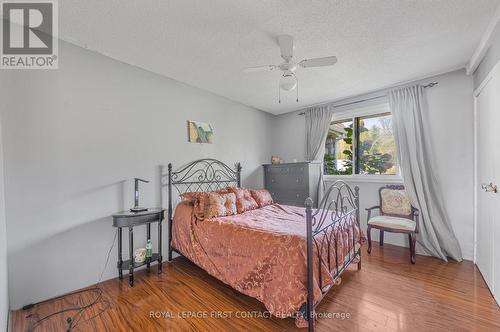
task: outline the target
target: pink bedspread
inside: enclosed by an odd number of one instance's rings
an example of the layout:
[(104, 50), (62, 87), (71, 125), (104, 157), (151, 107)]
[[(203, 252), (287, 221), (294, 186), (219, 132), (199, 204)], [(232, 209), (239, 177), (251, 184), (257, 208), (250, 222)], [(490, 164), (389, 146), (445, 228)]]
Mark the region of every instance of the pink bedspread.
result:
[[(182, 201), (176, 208), (173, 224), (173, 247), (210, 274), (242, 293), (258, 299), (276, 317), (294, 317), (306, 300), (307, 292), (307, 276), (305, 208), (275, 204), (236, 215), (200, 221), (193, 217), (193, 205)], [(336, 256), (332, 240), (332, 249), (330, 254), (331, 266), (335, 266), (335, 260), (338, 255), (340, 265), (350, 249), (353, 253), (352, 235), (346, 230), (342, 231), (338, 226), (339, 252)], [(321, 300), (322, 294), (319, 283), (317, 248), (315, 248), (314, 298), (316, 302)], [(331, 286), (334, 282), (331, 277), (326, 266), (326, 254), (322, 266), (322, 288)], [(356, 226), (355, 236), (358, 249), (360, 236), (359, 230)], [(346, 240), (350, 236), (350, 243)], [(348, 222), (353, 222), (353, 217)], [(326, 252), (326, 247), (321, 250)]]

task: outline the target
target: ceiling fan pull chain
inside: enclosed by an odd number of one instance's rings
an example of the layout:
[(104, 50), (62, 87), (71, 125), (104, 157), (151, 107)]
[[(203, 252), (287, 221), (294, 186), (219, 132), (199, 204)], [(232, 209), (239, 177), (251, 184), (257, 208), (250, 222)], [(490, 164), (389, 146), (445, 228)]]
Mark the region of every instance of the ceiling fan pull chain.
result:
[(281, 88), (279, 82), (278, 85), (278, 91), (279, 99), (279, 103), (281, 103)]

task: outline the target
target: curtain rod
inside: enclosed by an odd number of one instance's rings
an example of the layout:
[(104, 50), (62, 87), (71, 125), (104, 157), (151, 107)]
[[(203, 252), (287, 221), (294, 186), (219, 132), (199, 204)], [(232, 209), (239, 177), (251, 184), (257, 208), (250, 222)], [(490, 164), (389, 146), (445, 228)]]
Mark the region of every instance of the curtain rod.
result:
[[(334, 105), (333, 108), (337, 108), (345, 106), (347, 106), (364, 102), (378, 99), (383, 98), (384, 98), (388, 95), (384, 94), (382, 95), (376, 96), (363, 99), (350, 102), (338, 105)], [(428, 88), (433, 87), (439, 83), (437, 82), (432, 82), (423, 86), (423, 88)], [(305, 115), (305, 111), (298, 113), (298, 115)]]

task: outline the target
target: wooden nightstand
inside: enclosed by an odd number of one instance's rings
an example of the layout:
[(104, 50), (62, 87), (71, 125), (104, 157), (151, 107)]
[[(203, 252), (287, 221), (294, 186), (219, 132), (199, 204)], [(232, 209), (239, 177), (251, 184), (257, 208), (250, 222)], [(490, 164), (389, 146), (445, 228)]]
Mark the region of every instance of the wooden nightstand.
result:
[[(129, 283), (132, 287), (134, 283), (134, 277), (133, 275), (134, 269), (147, 265), (147, 270), (150, 271), (150, 264), (154, 262), (158, 262), (158, 273), (160, 273), (162, 268), (162, 256), (161, 252), (162, 242), (162, 222), (164, 218), (165, 209), (153, 208), (146, 211), (138, 212), (123, 211), (113, 214), (113, 226), (118, 228), (118, 261), (117, 265), (119, 273), (119, 278), (123, 279), (123, 270), (129, 270)], [(144, 262), (138, 263), (134, 262), (133, 229), (136, 226), (143, 225), (147, 225), (147, 240), (150, 240), (151, 236), (151, 223), (153, 223), (158, 221), (158, 252), (152, 254), (152, 258), (147, 258)], [(129, 260), (123, 261), (122, 257), (122, 228), (128, 228), (129, 232)]]

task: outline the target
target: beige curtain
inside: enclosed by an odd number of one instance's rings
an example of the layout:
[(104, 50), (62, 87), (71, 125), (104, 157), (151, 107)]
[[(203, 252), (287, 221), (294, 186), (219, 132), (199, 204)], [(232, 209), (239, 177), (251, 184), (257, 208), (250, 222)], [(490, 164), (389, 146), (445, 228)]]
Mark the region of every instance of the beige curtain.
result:
[[(323, 162), (325, 149), (325, 143), (329, 127), (332, 119), (333, 111), (330, 106), (320, 106), (316, 107), (311, 107), (305, 111), (306, 133), (306, 161), (318, 161)], [(322, 165), (320, 174), (317, 197), (319, 203), (323, 197), (324, 192), (323, 169)]]
[(423, 87), (418, 85), (390, 91), (388, 96), (393, 120), (393, 128), (400, 166), (404, 181), (405, 189), (414, 206), (420, 210), (420, 232), (417, 236), (417, 240), (427, 252), (446, 261), (448, 256), (458, 261), (462, 260), (461, 248), (456, 238), (444, 206), (438, 178), (435, 170), (428, 124), (424, 115), (427, 107)]

